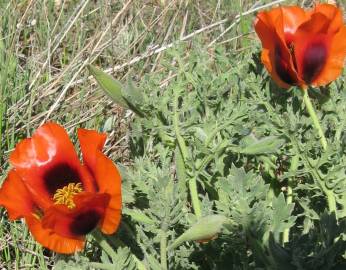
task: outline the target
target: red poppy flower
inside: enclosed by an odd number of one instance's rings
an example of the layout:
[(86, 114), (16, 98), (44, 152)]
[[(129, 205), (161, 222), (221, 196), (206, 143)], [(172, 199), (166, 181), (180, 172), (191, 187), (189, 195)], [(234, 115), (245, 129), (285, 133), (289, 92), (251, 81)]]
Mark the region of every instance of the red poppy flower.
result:
[(106, 139), (106, 134), (101, 134), (95, 131), (83, 129), (77, 130), (83, 159), (83, 165), (79, 160), (74, 148), (65, 130), (56, 123), (47, 123), (37, 129), (33, 136), (20, 142), (10, 156), (10, 163), (13, 167), (9, 173), (0, 190), (0, 204), (8, 210), (9, 218), (13, 220), (24, 217), (34, 238), (45, 247), (59, 253), (71, 253), (83, 249), (86, 235), (98, 226), (104, 234), (112, 234), (117, 230), (121, 216), (121, 177), (115, 165), (101, 152)]
[(261, 40), (263, 48), (261, 58), (263, 63), (270, 74), (279, 86), (286, 88), (295, 85), (305, 88), (309, 85), (318, 86), (325, 85), (336, 79), (341, 74), (346, 54), (346, 27), (344, 24), (342, 10), (333, 5), (327, 4), (318, 4), (313, 10), (305, 11), (299, 7), (295, 6), (275, 8), (269, 11), (259, 13), (255, 22), (255, 30)]

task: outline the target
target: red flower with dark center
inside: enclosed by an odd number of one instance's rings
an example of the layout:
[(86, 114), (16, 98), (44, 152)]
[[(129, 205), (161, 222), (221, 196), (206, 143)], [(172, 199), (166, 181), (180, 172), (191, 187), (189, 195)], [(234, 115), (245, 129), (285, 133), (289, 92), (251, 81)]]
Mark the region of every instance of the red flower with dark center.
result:
[(326, 4), (318, 4), (313, 10), (305, 11), (299, 7), (295, 6), (274, 8), (273, 10), (258, 13), (255, 23), (255, 30), (261, 41), (263, 48), (261, 56), (261, 60), (272, 77), (276, 81), (278, 85), (285, 88), (295, 85), (305, 89), (308, 85), (319, 86), (325, 85), (336, 79), (341, 73), (344, 65), (344, 61), (346, 54), (346, 26), (344, 25), (342, 11), (334, 5)]
[(83, 249), (85, 241), (85, 235), (98, 227), (104, 234), (112, 234), (117, 230), (121, 216), (121, 177), (114, 163), (101, 152), (106, 139), (106, 134), (101, 134), (95, 131), (83, 129), (78, 129), (78, 136), (83, 157), (83, 165), (79, 160), (74, 148), (65, 130), (56, 123), (47, 123), (37, 129), (33, 136), (20, 142), (10, 156), (10, 163), (13, 167), (9, 173), (0, 190), (0, 205), (6, 207), (11, 220), (24, 218), (34, 238), (45, 247), (59, 253), (71, 253)]

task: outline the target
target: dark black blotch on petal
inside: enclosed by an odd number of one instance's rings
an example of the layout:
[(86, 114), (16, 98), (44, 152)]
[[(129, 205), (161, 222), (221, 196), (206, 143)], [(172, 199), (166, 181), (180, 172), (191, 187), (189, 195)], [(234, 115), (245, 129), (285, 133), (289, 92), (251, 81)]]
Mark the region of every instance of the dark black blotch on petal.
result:
[(101, 217), (99, 213), (94, 210), (90, 210), (85, 212), (81, 213), (75, 217), (74, 221), (70, 224), (70, 229), (71, 233), (75, 235), (82, 236), (87, 234), (91, 232), (97, 225)]
[(61, 163), (53, 166), (49, 169), (47, 171), (44, 175), (43, 177), (45, 186), (48, 192), (52, 195), (57, 191), (55, 190), (62, 188), (70, 183), (79, 183), (81, 182), (79, 174), (77, 170), (72, 167), (67, 163)]
[(281, 48), (278, 44), (275, 48), (274, 57), (274, 63), (276, 72), (281, 80), (287, 84), (291, 85), (295, 85), (296, 84), (296, 80), (295, 79), (291, 74), (289, 70), (289, 65), (283, 57), (282, 50), (281, 52)]
[(305, 50), (303, 58), (303, 78), (306, 83), (311, 83), (319, 75), (323, 68), (326, 62), (327, 58), (327, 49), (325, 44), (321, 42), (317, 42), (319, 43), (313, 43), (309, 44)]

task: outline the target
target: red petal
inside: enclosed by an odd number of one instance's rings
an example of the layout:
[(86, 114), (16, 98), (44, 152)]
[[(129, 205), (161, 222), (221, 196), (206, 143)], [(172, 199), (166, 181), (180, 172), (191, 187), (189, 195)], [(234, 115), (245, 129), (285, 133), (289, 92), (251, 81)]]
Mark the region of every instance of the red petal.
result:
[(12, 169), (9, 173), (0, 190), (0, 205), (4, 206), (7, 209), (10, 219), (13, 220), (29, 215), (35, 210), (35, 205), (28, 190), (24, 184), (22, 180), (16, 172)]
[(317, 5), (314, 11), (317, 14), (323, 14), (329, 21), (327, 32), (327, 37), (325, 41), (328, 47), (328, 56), (325, 63), (324, 67), (316, 77), (312, 83), (315, 86), (320, 86), (325, 85), (336, 79), (341, 75), (346, 55), (346, 26), (344, 25), (343, 14), (341, 9), (333, 5), (327, 4), (321, 4)]
[(117, 229), (119, 225), (121, 217), (121, 177), (117, 168), (110, 159), (105, 156), (101, 151), (106, 139), (106, 134), (101, 134), (91, 130), (79, 129), (78, 132), (78, 136), (80, 143), (84, 161), (94, 176), (98, 184), (99, 192), (110, 194), (111, 198), (110, 202), (106, 210), (104, 218), (101, 225), (101, 229), (103, 233), (110, 234), (114, 233)]
[(120, 195), (118, 196), (114, 195), (111, 199), (108, 206), (105, 211), (104, 218), (101, 223), (101, 231), (105, 234), (113, 234), (117, 229), (120, 223), (121, 219), (121, 204), (122, 204)]
[(285, 36), (286, 37), (288, 36), (288, 40), (287, 37), (286, 39), (286, 43), (289, 43), (289, 36), (294, 34), (298, 27), (305, 22), (310, 19), (310, 13), (305, 11), (301, 8), (297, 6), (282, 6), (284, 7), (280, 7), (282, 13), (283, 23), (283, 29)]
[(53, 123), (47, 123), (37, 129), (33, 136), (20, 142), (16, 147), (10, 158), (10, 162), (14, 167), (16, 171), (21, 177), (37, 203), (43, 208), (49, 207), (52, 203), (52, 197), (57, 189), (62, 187), (72, 182), (82, 182), (84, 190), (93, 192), (94, 188), (92, 178), (86, 169), (82, 167), (72, 144), (65, 130), (57, 124)]
[(87, 167), (94, 173), (94, 169), (96, 165), (96, 161), (97, 157), (96, 153), (101, 152), (105, 143), (107, 137), (105, 133), (98, 133), (97, 131), (93, 130), (89, 130), (80, 128), (77, 132), (80, 143), (82, 153), (83, 157), (83, 160)]
[(43, 228), (52, 230), (56, 233), (64, 237), (76, 239), (84, 239), (85, 235), (91, 232), (95, 228), (96, 228), (104, 216), (105, 209), (109, 203), (110, 195), (106, 194), (98, 194), (84, 192), (79, 194), (75, 195), (74, 200), (76, 204), (76, 207), (72, 209), (68, 209), (65, 205), (53, 205), (45, 212), (42, 220)]
[(346, 55), (346, 25), (340, 29), (341, 30), (329, 39), (326, 39), (326, 43), (328, 44), (328, 56), (325, 64), (323, 68), (319, 74), (312, 83), (315, 86), (320, 86), (325, 85), (333, 81), (338, 78), (341, 74), (343, 69)]
[[(257, 19), (255, 23), (255, 29), (262, 43), (263, 50), (260, 58), (275, 82), (276, 81), (278, 85), (284, 88), (288, 88), (292, 85), (299, 84), (300, 80), (297, 75), (289, 49), (286, 44), (286, 38), (284, 30), (285, 29), (283, 12), (283, 8), (277, 8), (267, 12), (261, 12), (257, 15)], [(288, 25), (288, 30), (296, 26)], [(291, 19), (287, 19), (288, 23)]]
[[(335, 20), (332, 20), (322, 13), (320, 12), (312, 13), (311, 20), (305, 23), (298, 28), (295, 35), (294, 45), (299, 75), (305, 80), (307, 84), (311, 84), (317, 86), (324, 85), (336, 79), (341, 73), (343, 67), (346, 54), (346, 45), (345, 26), (339, 27), (339, 31), (335, 33), (329, 29), (335, 28)], [(327, 5), (328, 9), (331, 5)]]
[(77, 239), (64, 237), (56, 233), (52, 230), (47, 228), (43, 228), (40, 220), (35, 217), (31, 216), (27, 216), (26, 219), (27, 225), (35, 240), (39, 243), (44, 247), (58, 253), (69, 254), (82, 250), (84, 247), (85, 239)]
[(315, 10), (314, 8), (313, 14), (318, 14), (318, 13), (322, 14), (330, 21), (328, 27), (327, 32), (331, 34), (338, 32), (343, 26), (344, 25), (343, 14), (341, 10), (342, 9), (340, 9), (334, 5), (328, 4), (318, 4), (320, 5), (316, 5)]

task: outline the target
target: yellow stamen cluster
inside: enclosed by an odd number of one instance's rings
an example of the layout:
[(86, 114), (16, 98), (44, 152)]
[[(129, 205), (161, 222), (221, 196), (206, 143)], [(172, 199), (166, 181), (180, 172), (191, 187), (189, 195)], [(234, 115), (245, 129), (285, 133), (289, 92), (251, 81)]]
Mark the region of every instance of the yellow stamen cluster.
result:
[(57, 189), (53, 197), (53, 200), (55, 204), (61, 204), (65, 205), (70, 209), (74, 208), (75, 206), (75, 204), (73, 200), (74, 195), (75, 195), (83, 191), (81, 183), (70, 183), (67, 185), (60, 189)]

